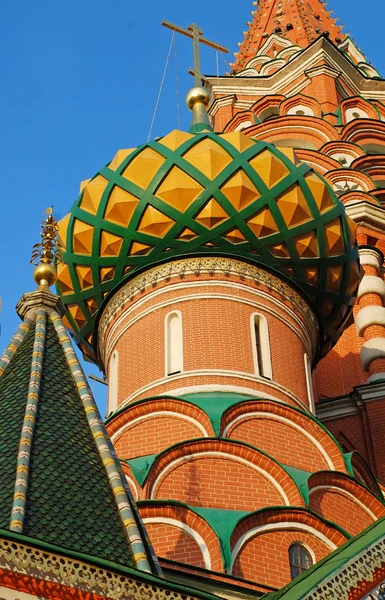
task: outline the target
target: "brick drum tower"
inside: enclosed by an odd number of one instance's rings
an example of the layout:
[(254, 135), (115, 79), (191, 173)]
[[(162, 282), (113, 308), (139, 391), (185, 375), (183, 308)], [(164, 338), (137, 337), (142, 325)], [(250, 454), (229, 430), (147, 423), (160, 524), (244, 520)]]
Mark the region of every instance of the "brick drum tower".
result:
[[(79, 197), (58, 227), (64, 260), (57, 268), (57, 289), (66, 311), (63, 321), (86, 358), (99, 364), (109, 384), (107, 430), (119, 459), (131, 512), (137, 521), (133, 541), (148, 535), (160, 566), (148, 549), (145, 565), (174, 589), (196, 590), (196, 598), (265, 598), (269, 600), (355, 600), (384, 597), (385, 559), (385, 321), (383, 265), (385, 246), (385, 82), (320, 0), (258, 0), (229, 74), (205, 79), (205, 85), (188, 92), (193, 124), (189, 132), (175, 131), (142, 146), (118, 151), (110, 163), (82, 184)], [(113, 451), (103, 463), (107, 468), (114, 460)], [(149, 598), (178, 597), (154, 593)]]

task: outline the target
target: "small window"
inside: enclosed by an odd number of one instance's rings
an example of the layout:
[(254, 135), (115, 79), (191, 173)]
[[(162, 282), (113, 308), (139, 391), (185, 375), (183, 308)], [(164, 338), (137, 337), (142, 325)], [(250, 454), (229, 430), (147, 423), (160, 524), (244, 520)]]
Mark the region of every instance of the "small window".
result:
[(169, 376), (177, 374), (183, 371), (183, 345), (182, 316), (180, 311), (175, 311), (166, 315), (165, 328), (165, 338), (166, 372), (166, 376)]
[(113, 412), (117, 409), (118, 405), (118, 353), (116, 349), (112, 355), (110, 361), (108, 373), (109, 397), (108, 406), (109, 414)]
[(312, 566), (313, 562), (312, 558), (310, 554), (306, 548), (302, 544), (297, 543), (290, 545), (289, 552), (289, 557), (291, 577), (293, 579), (298, 576)]
[(310, 360), (307, 354), (305, 352), (304, 356), (305, 372), (306, 377), (307, 391), (309, 406), (312, 413), (315, 414), (315, 404), (313, 388), (312, 376), (312, 372)]
[(270, 349), (268, 325), (265, 317), (258, 314), (252, 314), (251, 329), (253, 349), (254, 365), (255, 372), (257, 376), (272, 380), (272, 375), (271, 356)]

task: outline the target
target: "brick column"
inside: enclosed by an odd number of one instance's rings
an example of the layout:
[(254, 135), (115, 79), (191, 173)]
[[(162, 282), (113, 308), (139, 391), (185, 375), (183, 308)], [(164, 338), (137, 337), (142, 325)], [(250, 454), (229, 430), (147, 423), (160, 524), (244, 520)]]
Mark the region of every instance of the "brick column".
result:
[(369, 373), (368, 383), (381, 379), (385, 379), (385, 283), (380, 275), (380, 269), (384, 258), (381, 252), (377, 248), (366, 246), (359, 249), (361, 265), (365, 273), (358, 290), (358, 297), (359, 311), (356, 316), (357, 333), (364, 338), (364, 344), (361, 350), (361, 360), (363, 369)]

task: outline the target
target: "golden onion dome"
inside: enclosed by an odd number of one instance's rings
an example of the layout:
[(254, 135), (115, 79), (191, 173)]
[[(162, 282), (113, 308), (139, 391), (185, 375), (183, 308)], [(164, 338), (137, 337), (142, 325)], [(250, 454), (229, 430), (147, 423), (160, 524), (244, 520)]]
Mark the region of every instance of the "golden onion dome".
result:
[(188, 255), (225, 255), (263, 266), (294, 282), (314, 305), (324, 324), (326, 345), (336, 341), (350, 314), (360, 275), (354, 223), (346, 215), (343, 206), (326, 181), (307, 165), (299, 163), (293, 150), (277, 148), (270, 144), (249, 138), (240, 132), (218, 134), (208, 131), (193, 134), (175, 130), (164, 137), (136, 148), (118, 151), (110, 163), (84, 184), (70, 212), (59, 224), (64, 262), (58, 266), (57, 289), (67, 308), (67, 325), (84, 353), (95, 360), (92, 336), (95, 318), (102, 303), (122, 281), (155, 264)]

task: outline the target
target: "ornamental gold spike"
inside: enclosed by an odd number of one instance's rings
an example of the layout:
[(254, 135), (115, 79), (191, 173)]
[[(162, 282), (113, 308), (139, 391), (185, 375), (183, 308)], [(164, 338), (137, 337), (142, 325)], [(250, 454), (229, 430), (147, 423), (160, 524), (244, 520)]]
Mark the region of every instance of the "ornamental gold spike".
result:
[(40, 288), (46, 288), (52, 286), (56, 281), (57, 277), (56, 264), (62, 261), (62, 256), (59, 248), (58, 229), (58, 225), (53, 215), (53, 207), (48, 207), (44, 213), (45, 217), (41, 224), (41, 241), (33, 246), (32, 250), (30, 263), (36, 265), (33, 277)]

